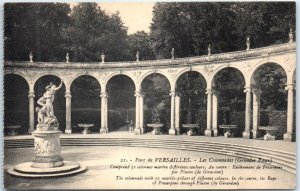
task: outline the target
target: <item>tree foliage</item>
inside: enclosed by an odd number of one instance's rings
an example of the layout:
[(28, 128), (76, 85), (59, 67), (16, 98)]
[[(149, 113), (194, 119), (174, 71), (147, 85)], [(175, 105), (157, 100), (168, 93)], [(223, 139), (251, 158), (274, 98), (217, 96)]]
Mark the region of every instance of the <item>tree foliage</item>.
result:
[(54, 61), (61, 60), (64, 54), (61, 42), (64, 40), (61, 32), (62, 28), (69, 23), (69, 18), (70, 8), (68, 4), (62, 3), (7, 3), (3, 6), (5, 11), (4, 18), (5, 52), (5, 60), (29, 60), (28, 54), (32, 51), (36, 60), (41, 61)]
[(126, 52), (127, 50), (126, 35), (127, 37), (127, 30), (124, 26), (118, 13), (115, 13), (111, 15), (107, 15), (96, 3), (81, 3), (74, 8), (71, 14), (71, 25), (63, 30), (65, 36), (66, 42), (66, 46), (67, 51), (69, 51), (73, 61), (99, 61), (101, 58), (101, 54), (104, 53), (107, 61), (126, 60), (127, 56)]
[(139, 31), (135, 33), (128, 36), (129, 50), (129, 59), (131, 60), (135, 60), (137, 51), (139, 51), (139, 60), (148, 60), (155, 59), (155, 57), (153, 49), (151, 45), (151, 42), (150, 37), (146, 32), (142, 31)]
[(151, 31), (150, 35), (157, 58), (165, 58), (170, 57), (171, 48), (175, 48), (176, 57), (181, 57), (201, 55), (207, 54), (207, 48), (210, 43), (212, 47), (212, 53), (218, 53), (245, 49), (246, 38), (250, 36), (251, 42), (251, 48), (269, 45), (280, 42), (287, 42), (288, 36), (289, 28), (295, 28), (295, 2), (244, 2), (228, 3), (212, 2), (198, 3), (192, 2), (190, 3), (176, 2), (174, 3), (156, 3), (153, 12), (153, 22), (151, 26)]

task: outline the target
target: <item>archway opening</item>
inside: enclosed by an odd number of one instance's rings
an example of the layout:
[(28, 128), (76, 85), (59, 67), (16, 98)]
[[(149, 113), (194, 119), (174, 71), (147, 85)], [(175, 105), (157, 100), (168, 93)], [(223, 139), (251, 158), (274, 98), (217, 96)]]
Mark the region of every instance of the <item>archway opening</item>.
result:
[(86, 75), (84, 75), (77, 78), (72, 82), (71, 87), (72, 102), (71, 103), (71, 116), (72, 132), (79, 133), (84, 130), (77, 125), (80, 124), (93, 124), (94, 126), (89, 129), (90, 133), (95, 133), (93, 132), (99, 133), (100, 129), (101, 119), (100, 115), (101, 109), (100, 89), (100, 85), (96, 78)]
[[(234, 134), (237, 136), (242, 136), (242, 132), (244, 131), (245, 127), (245, 95), (244, 91), (245, 81), (243, 74), (236, 68), (229, 67), (221, 70), (215, 75), (213, 81), (214, 85), (213, 87), (216, 92), (218, 96), (218, 125), (237, 125), (237, 129), (234, 130)], [(225, 134), (225, 129), (219, 129), (220, 134)]]
[(283, 68), (279, 65), (275, 63), (266, 63), (255, 70), (253, 74), (253, 80), (252, 78), (253, 87), (258, 89), (261, 91), (260, 98), (260, 113), (259, 126), (277, 126), (281, 128), (274, 132), (276, 139), (283, 139), (283, 135), (286, 131), (287, 112), (287, 91), (285, 90), (285, 86), (287, 81), (287, 77), (285, 72)]
[[(28, 97), (29, 87), (27, 81), (22, 77), (18, 75), (12, 74), (8, 74), (4, 76), (4, 126), (7, 127), (13, 125), (20, 125), (21, 127), (20, 129), (16, 130), (18, 134), (28, 134), (29, 126), (29, 104)], [(4, 128), (4, 134), (6, 135), (10, 133), (10, 129)]]
[[(58, 121), (59, 125), (59, 129), (64, 132), (66, 125), (65, 121), (66, 119), (66, 114), (65, 109), (66, 105), (65, 100), (65, 93), (66, 91), (64, 83), (61, 88), (56, 92), (54, 101), (53, 102), (54, 115), (55, 115)], [(52, 75), (46, 75), (41, 77), (36, 81), (34, 88), (35, 94), (35, 102), (34, 104), (35, 108), (39, 107), (41, 106), (37, 104), (38, 99), (42, 97), (45, 92), (45, 87), (49, 85), (51, 82), (57, 86), (61, 83), (61, 79), (59, 77)], [(35, 127), (37, 124), (37, 113), (35, 113)]]
[(108, 125), (109, 131), (128, 131), (129, 125), (132, 120), (133, 124), (135, 120), (135, 96), (134, 98), (135, 90), (135, 85), (132, 79), (125, 75), (116, 75), (109, 80), (107, 84), (108, 102)]
[[(206, 90), (206, 81), (204, 77), (199, 73), (194, 71), (186, 72), (179, 77), (176, 83), (176, 91), (180, 98), (180, 124), (199, 124), (199, 128), (196, 133), (200, 134), (204, 134), (206, 128), (207, 110), (206, 111), (207, 105), (206, 101), (207, 101), (205, 92)], [(188, 129), (180, 127), (180, 133), (186, 133)]]
[[(170, 126), (170, 109), (171, 105), (170, 100), (170, 90), (171, 88), (169, 80), (164, 76), (160, 74), (155, 73), (148, 76), (143, 80), (141, 85), (142, 91), (144, 95), (144, 122), (145, 124), (152, 123), (156, 123), (158, 122), (164, 124), (163, 128), (161, 129), (161, 133), (168, 133), (168, 130)], [(146, 133), (152, 130), (152, 129), (146, 126), (145, 127), (144, 132)]]

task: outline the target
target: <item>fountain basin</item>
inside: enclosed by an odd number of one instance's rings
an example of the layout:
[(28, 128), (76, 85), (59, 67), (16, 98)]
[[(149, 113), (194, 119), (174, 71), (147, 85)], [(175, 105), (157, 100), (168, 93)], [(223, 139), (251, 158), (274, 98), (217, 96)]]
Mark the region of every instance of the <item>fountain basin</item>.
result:
[(187, 134), (188, 136), (192, 136), (196, 134), (195, 131), (196, 128), (197, 130), (200, 126), (200, 124), (182, 124), (183, 129), (184, 128), (187, 128), (188, 130)]
[(233, 134), (232, 130), (237, 128), (237, 125), (219, 125), (219, 128), (225, 129), (224, 137), (226, 138), (233, 137), (234, 137), (234, 132)]
[(77, 126), (84, 129), (82, 132), (84, 134), (89, 134), (89, 128), (93, 127), (95, 125), (93, 124), (78, 124)]
[(6, 126), (5, 128), (10, 130), (8, 134), (8, 135), (12, 136), (17, 135), (17, 129), (21, 128), (21, 125), (8, 125), (10, 126)]
[(264, 136), (264, 140), (266, 141), (271, 140), (275, 140), (275, 137), (274, 132), (278, 130), (279, 128), (279, 126), (259, 126), (259, 128), (257, 129), (266, 131), (266, 134)]
[(164, 125), (165, 124), (158, 123), (154, 123), (152, 124), (147, 124), (147, 126), (153, 128), (152, 133), (152, 134), (157, 135), (161, 134), (160, 131), (160, 130)]

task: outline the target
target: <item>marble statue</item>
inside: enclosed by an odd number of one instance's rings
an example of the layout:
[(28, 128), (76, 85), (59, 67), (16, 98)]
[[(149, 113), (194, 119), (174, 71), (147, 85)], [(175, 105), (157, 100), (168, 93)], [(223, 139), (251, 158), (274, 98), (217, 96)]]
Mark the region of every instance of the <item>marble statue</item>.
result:
[(58, 87), (54, 84), (51, 81), (50, 83), (47, 87), (46, 85), (46, 91), (43, 95), (37, 102), (41, 107), (37, 107), (36, 110), (38, 118), (38, 121), (37, 130), (58, 130), (59, 125), (57, 119), (55, 115), (54, 116), (53, 102), (55, 98), (56, 91), (58, 91), (62, 86), (62, 81)]

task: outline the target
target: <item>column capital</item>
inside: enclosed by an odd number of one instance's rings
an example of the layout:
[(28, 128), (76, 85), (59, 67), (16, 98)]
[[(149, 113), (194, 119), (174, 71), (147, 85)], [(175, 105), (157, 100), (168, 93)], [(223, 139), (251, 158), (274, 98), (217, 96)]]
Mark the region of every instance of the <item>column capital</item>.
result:
[(251, 92), (252, 88), (251, 90), (251, 87), (244, 87), (244, 93)]
[(205, 95), (206, 94), (212, 94), (212, 91), (214, 90), (210, 89), (206, 89)]
[(293, 90), (294, 88), (294, 84), (286, 84), (285, 90)]
[(141, 92), (139, 91), (135, 91), (135, 92), (134, 96), (137, 97), (141, 96)]
[(220, 92), (218, 92), (220, 91), (214, 88), (211, 90), (211, 94), (215, 95), (219, 95)]
[(175, 96), (176, 94), (177, 93), (173, 90), (171, 90), (169, 94), (171, 96)]
[(65, 98), (72, 98), (71, 92), (65, 92)]
[(35, 97), (35, 93), (30, 91), (28, 93), (28, 98), (34, 98)]
[(252, 93), (258, 96), (259, 95), (263, 92), (259, 89), (252, 89)]
[(108, 96), (107, 92), (101, 92), (100, 95), (101, 98), (107, 98)]

